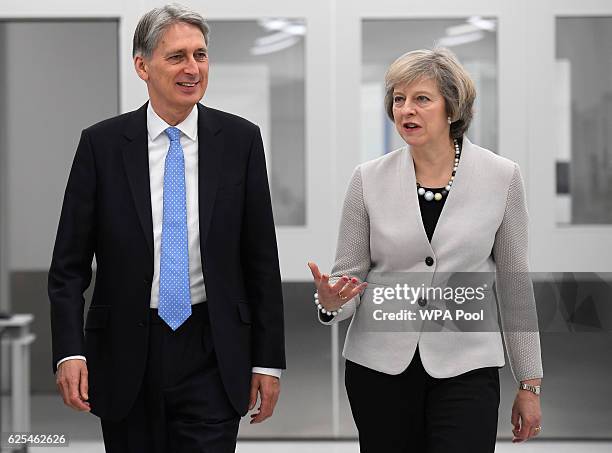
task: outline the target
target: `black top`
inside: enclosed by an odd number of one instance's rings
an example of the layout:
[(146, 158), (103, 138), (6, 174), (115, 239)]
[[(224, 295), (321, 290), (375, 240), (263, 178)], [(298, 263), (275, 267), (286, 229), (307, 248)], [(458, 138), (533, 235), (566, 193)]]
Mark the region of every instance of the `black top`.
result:
[[(440, 201), (433, 200), (429, 201), (425, 200), (422, 196), (418, 195), (422, 220), (429, 241), (430, 243), (445, 202), (448, 196), (447, 192)], [(422, 186), (426, 191), (429, 190), (435, 193), (438, 192), (442, 192), (445, 188), (427, 188)], [(458, 141), (459, 149), (462, 151), (463, 139), (459, 137)]]
[[(444, 196), (439, 202), (434, 200), (428, 201), (422, 196), (418, 195), (419, 203), (423, 224), (430, 243), (433, 236), (435, 229), (437, 223), (443, 207), (448, 195)], [(444, 188), (428, 188), (422, 187), (426, 190), (430, 190), (435, 193), (444, 190)], [(416, 190), (415, 186), (414, 190)]]

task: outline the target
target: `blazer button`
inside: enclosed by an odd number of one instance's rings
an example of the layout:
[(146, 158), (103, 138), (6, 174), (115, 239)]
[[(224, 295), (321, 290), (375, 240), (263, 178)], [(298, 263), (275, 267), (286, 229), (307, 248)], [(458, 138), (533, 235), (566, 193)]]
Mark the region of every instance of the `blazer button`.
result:
[(428, 256), (427, 258), (426, 256), (425, 262), (427, 266), (432, 266), (434, 263), (434, 259), (432, 257)]
[(418, 301), (418, 305), (422, 307), (423, 307), (427, 304), (427, 300), (424, 298), (419, 298)]
[(144, 322), (139, 322), (138, 325), (140, 327), (145, 327), (146, 325), (146, 323)]

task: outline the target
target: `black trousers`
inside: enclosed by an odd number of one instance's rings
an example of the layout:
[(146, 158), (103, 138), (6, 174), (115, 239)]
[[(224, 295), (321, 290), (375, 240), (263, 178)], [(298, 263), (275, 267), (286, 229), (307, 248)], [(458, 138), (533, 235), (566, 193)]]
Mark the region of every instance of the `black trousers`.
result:
[(158, 315), (157, 310), (150, 309), (150, 336), (146, 372), (137, 400), (126, 418), (118, 422), (101, 419), (106, 453), (234, 453), (240, 417), (231, 404), (224, 389), (219, 373), (213, 347), (207, 308), (205, 304), (197, 304), (192, 307), (192, 315), (174, 332)]
[(476, 369), (454, 377), (439, 379), (429, 376), (423, 367), (418, 348), (412, 361), (404, 372), (398, 375), (390, 375), (376, 371), (346, 360), (345, 383), (354, 419), (359, 432), (360, 453), (492, 453), (495, 449), (500, 394), (498, 367)]

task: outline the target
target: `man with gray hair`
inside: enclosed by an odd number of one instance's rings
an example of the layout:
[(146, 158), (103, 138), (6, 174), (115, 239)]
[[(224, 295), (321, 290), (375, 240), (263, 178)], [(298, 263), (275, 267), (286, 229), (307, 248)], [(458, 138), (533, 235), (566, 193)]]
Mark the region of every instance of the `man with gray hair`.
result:
[[(208, 83), (208, 27), (201, 15), (179, 5), (169, 5), (147, 12), (137, 25), (132, 50), (137, 74), (146, 84), (150, 100), (137, 110), (104, 121), (83, 130), (67, 184), (49, 276), (54, 372), (64, 403), (78, 411), (90, 411), (100, 417), (106, 452), (234, 452), (239, 419), (261, 399), (250, 423), (260, 422), (271, 416), (280, 392), (279, 375), (285, 366), (282, 298), (277, 249), (262, 141), (258, 127), (242, 118), (200, 105)], [(93, 255), (98, 265), (92, 301), (83, 323), (84, 291), (91, 283)]]

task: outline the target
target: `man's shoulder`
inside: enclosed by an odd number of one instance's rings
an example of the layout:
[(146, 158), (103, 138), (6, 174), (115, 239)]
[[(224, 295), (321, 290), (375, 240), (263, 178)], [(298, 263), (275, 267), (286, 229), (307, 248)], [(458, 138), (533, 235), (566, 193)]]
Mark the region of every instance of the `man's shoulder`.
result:
[(216, 109), (200, 104), (200, 112), (204, 112), (204, 114), (209, 116), (220, 125), (224, 127), (228, 127), (236, 130), (236, 128), (244, 130), (254, 130), (258, 128), (258, 126), (250, 121), (240, 116), (224, 111)]
[[(125, 113), (109, 118), (105, 119), (90, 126), (84, 129), (86, 132), (95, 135), (121, 132), (124, 129), (126, 124), (137, 116), (141, 109), (136, 110)], [(144, 117), (143, 121), (147, 121)]]
[[(146, 105), (136, 110), (105, 119), (86, 128), (86, 132), (93, 135), (106, 135), (121, 132), (129, 125), (135, 121), (141, 120), (144, 126), (146, 123)], [(216, 109), (199, 104), (200, 112), (206, 116), (207, 120), (215, 122), (224, 128), (228, 128), (236, 132), (244, 131), (245, 132), (254, 131), (258, 129), (257, 125), (242, 117), (228, 112)]]

